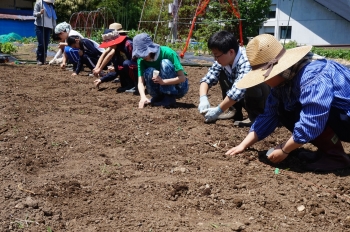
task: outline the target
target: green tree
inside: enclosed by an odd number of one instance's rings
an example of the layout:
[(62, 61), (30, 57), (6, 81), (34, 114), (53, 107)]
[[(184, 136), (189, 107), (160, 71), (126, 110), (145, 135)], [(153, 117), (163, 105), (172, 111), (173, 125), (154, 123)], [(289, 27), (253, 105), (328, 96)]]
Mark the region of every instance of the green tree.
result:
[[(201, 23), (194, 34), (196, 38), (201, 38), (201, 40), (207, 41), (210, 35), (220, 30), (225, 30), (233, 32), (239, 39), (239, 24), (238, 20), (234, 14), (231, 6), (228, 1), (224, 3), (220, 3), (222, 2), (217, 0), (212, 0), (209, 4), (205, 13), (198, 21)], [(239, 0), (237, 8), (240, 14), (240, 18), (242, 19), (242, 35), (245, 45), (247, 42), (247, 37), (255, 36), (259, 34), (258, 30), (259, 28), (267, 18), (266, 17), (268, 13), (271, 4), (271, 0)]]
[(239, 0), (238, 3), (241, 16), (242, 19), (245, 19), (242, 21), (243, 33), (243, 38), (246, 45), (247, 39), (248, 41), (247, 37), (253, 37), (259, 34), (259, 27), (261, 27), (263, 23), (267, 20), (267, 16), (270, 10), (271, 2), (271, 0)]

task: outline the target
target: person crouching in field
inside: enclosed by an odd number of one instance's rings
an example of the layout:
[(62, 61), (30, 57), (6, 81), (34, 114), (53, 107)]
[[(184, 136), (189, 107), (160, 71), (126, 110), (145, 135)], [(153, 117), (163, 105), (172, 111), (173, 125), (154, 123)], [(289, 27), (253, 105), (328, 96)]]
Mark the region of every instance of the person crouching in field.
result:
[[(117, 78), (117, 74), (115, 71), (111, 61), (115, 53), (115, 49), (113, 49), (113, 45), (112, 47), (107, 47), (100, 57), (93, 71), (93, 75), (97, 77), (99, 77), (102, 72), (103, 74), (103, 70), (109, 69), (108, 70), (108, 80), (113, 80), (113, 82), (118, 82), (122, 81), (120, 86), (128, 86), (127, 79), (126, 80)], [(124, 30), (122, 24), (118, 23), (113, 23), (109, 25), (109, 29), (107, 31), (111, 32), (113, 30), (117, 30), (119, 34), (123, 36), (127, 36), (128, 31)], [(127, 37), (126, 40), (125, 46), (128, 47), (132, 46), (132, 42), (132, 38)], [(102, 83), (101, 79), (98, 79), (94, 80), (94, 84), (97, 88)], [(136, 61), (133, 65), (137, 68), (137, 66)], [(131, 48), (130, 47), (132, 53), (132, 47)], [(104, 35), (107, 32), (105, 31)], [(135, 78), (136, 80), (136, 75)], [(126, 83), (123, 82), (125, 81)]]
[[(72, 76), (74, 76), (78, 75), (80, 71), (85, 67), (82, 66), (86, 65), (91, 71), (95, 68), (97, 62), (103, 51), (99, 48), (94, 45), (97, 44), (88, 39), (82, 39), (78, 36), (69, 36), (67, 40), (67, 42), (68, 46), (72, 48), (73, 53), (69, 56), (72, 60), (72, 62), (77, 64), (76, 68)], [(78, 50), (78, 55), (77, 57), (76, 50)]]
[(307, 162), (306, 169), (311, 170), (328, 171), (350, 167), (350, 157), (344, 151), (341, 141), (350, 142), (350, 89), (350, 69), (334, 61), (325, 59), (310, 52), (312, 46), (304, 46), (286, 50), (273, 35), (263, 34), (252, 39), (248, 44), (246, 50), (249, 61), (253, 69), (237, 83), (237, 88), (250, 88), (264, 82), (272, 88), (266, 103), (264, 113), (257, 117), (245, 139), (237, 146), (230, 149), (226, 154), (231, 155), (242, 153), (245, 149), (268, 136), (281, 124), (292, 132), (292, 136), (286, 141), (276, 146), (267, 158), (272, 162), (278, 163), (284, 160), (294, 150), (306, 143), (311, 143), (318, 148), (317, 152), (299, 152), (297, 156)]
[[(71, 25), (65, 22), (62, 22), (57, 25), (54, 30), (53, 38), (55, 41), (59, 41), (58, 50), (54, 57), (49, 63), (50, 64), (60, 63), (60, 65), (62, 69), (66, 68), (67, 60), (67, 58), (65, 54), (65, 46), (67, 46), (67, 38), (70, 36), (79, 36), (80, 38), (84, 38), (79, 32), (72, 29)], [(62, 57), (62, 58), (59, 57), (63, 56)]]
[[(231, 32), (225, 31), (219, 31), (212, 35), (211, 36), (208, 41), (208, 47), (211, 51), (215, 60), (214, 64), (209, 69), (208, 73), (201, 79), (199, 88), (200, 102), (198, 108), (199, 112), (204, 115), (206, 123), (212, 123), (219, 119), (234, 119), (234, 124), (240, 126), (250, 126), (257, 116), (259, 114), (263, 112), (266, 100), (270, 90), (269, 86), (265, 82), (248, 89), (240, 89), (235, 86), (243, 76), (251, 70), (244, 46), (240, 47), (235, 37)], [(210, 108), (210, 104), (207, 96), (208, 90), (219, 82), (221, 88), (223, 100), (217, 107)], [(248, 119), (242, 121), (243, 117), (242, 108), (245, 108), (248, 114)]]
[[(135, 36), (133, 40), (134, 44), (132, 55), (137, 58), (138, 70), (138, 88), (140, 96), (139, 108), (143, 108), (145, 104), (150, 104), (154, 106), (173, 107), (176, 103), (176, 99), (183, 97), (188, 91), (189, 87), (187, 78), (177, 53), (173, 50), (166, 46), (161, 46), (153, 42), (149, 35), (145, 33), (142, 33)], [(145, 94), (145, 85), (148, 92), (152, 97), (150, 101)]]
[(102, 36), (103, 42), (100, 46), (102, 48), (106, 48), (108, 51), (103, 54), (104, 59), (99, 61), (99, 67), (93, 70), (94, 74), (101, 72), (102, 68), (111, 61), (114, 67), (114, 71), (109, 73), (102, 77), (94, 81), (94, 85), (98, 88), (101, 83), (111, 81), (115, 79), (119, 75), (120, 79), (121, 87), (117, 89), (117, 92), (135, 92), (137, 70), (136, 61), (132, 59), (133, 42), (130, 38), (125, 35), (120, 34), (117, 30), (113, 29), (107, 29)]

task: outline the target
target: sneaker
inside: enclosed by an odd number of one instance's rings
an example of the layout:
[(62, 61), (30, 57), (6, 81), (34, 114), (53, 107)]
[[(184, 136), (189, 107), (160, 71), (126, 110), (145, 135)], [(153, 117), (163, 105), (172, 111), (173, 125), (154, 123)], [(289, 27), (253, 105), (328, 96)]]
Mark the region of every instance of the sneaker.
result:
[(134, 88), (129, 86), (127, 87), (119, 87), (117, 90), (118, 93), (126, 92), (126, 91), (131, 89)]
[(159, 96), (155, 97), (152, 97), (150, 101), (150, 102), (152, 106), (157, 106), (154, 104), (157, 104), (163, 100), (164, 96)]
[(251, 120), (248, 118), (242, 121), (235, 121), (234, 124), (235, 126), (244, 127), (250, 127), (252, 124)]
[(120, 79), (119, 78), (115, 78), (112, 82), (113, 83), (119, 83), (120, 81)]
[(230, 109), (226, 111), (219, 115), (217, 119), (220, 120), (224, 120), (233, 118), (235, 116), (236, 112), (235, 110)]
[(159, 101), (161, 102), (156, 102), (151, 105), (155, 106), (162, 106), (167, 108), (170, 107), (174, 107), (176, 104), (176, 99), (174, 95), (165, 95), (163, 99), (163, 100)]
[(42, 65), (44, 64), (40, 61), (37, 61), (37, 65)]
[(132, 93), (136, 92), (136, 87), (133, 87), (133, 88), (125, 90), (126, 93)]

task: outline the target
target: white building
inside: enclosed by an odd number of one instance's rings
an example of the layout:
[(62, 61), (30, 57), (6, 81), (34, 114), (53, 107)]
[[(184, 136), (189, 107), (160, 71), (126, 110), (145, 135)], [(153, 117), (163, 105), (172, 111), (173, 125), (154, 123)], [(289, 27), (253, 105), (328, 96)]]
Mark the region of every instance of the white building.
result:
[(295, 41), (301, 45), (325, 45), (346, 44), (350, 44), (350, 0), (272, 0), (272, 4), (270, 8), (269, 18), (259, 30), (259, 34), (267, 33), (273, 35), (282, 42)]

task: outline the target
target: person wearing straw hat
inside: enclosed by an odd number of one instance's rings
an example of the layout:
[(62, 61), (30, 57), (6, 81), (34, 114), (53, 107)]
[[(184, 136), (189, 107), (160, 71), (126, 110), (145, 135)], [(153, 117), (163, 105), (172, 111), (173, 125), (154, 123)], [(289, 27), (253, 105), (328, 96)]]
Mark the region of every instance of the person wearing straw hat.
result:
[(108, 51), (102, 54), (103, 60), (99, 59), (98, 66), (93, 70), (94, 74), (102, 72), (102, 67), (104, 67), (111, 61), (114, 67), (114, 72), (110, 72), (104, 76), (94, 81), (94, 85), (98, 88), (101, 83), (111, 81), (115, 79), (119, 74), (121, 85), (121, 87), (117, 89), (117, 92), (130, 92), (135, 93), (136, 89), (136, 74), (137, 76), (136, 62), (132, 58), (132, 54), (133, 44), (132, 40), (125, 35), (122, 35), (117, 31), (113, 29), (107, 29), (102, 36), (103, 40), (102, 44), (99, 46), (102, 48), (106, 48)]
[[(248, 89), (239, 89), (235, 86), (243, 76), (251, 70), (251, 68), (244, 47), (240, 47), (235, 37), (231, 32), (225, 31), (219, 31), (212, 35), (211, 36), (208, 41), (208, 47), (211, 51), (215, 60), (214, 64), (210, 67), (208, 73), (201, 79), (199, 88), (200, 102), (198, 108), (199, 112), (204, 115), (205, 121), (207, 123), (212, 123), (219, 119), (234, 119), (234, 124), (241, 126), (250, 126), (255, 119), (257, 115), (263, 112), (266, 99), (269, 93), (270, 89), (264, 82), (252, 88)], [(223, 100), (217, 107), (211, 108), (207, 94), (210, 88), (216, 84), (219, 83), (222, 91)], [(242, 107), (244, 107), (248, 113), (248, 119), (242, 121), (243, 119)]]
[(55, 0), (37, 0), (34, 6), (33, 16), (37, 19), (34, 20), (36, 36), (37, 36), (38, 46), (36, 52), (36, 57), (38, 65), (46, 64), (47, 51), (50, 39), (50, 36), (54, 27), (56, 26), (56, 20), (57, 18), (54, 5)]
[[(93, 75), (97, 77), (108, 67), (108, 74), (101, 78), (94, 80), (94, 84), (98, 89), (102, 82), (112, 81), (121, 83), (121, 87), (116, 91), (121, 92), (132, 92), (135, 94), (139, 94), (136, 88), (137, 70), (137, 65), (136, 61), (132, 59), (130, 61), (133, 46), (131, 38), (127, 36), (127, 31), (123, 30), (122, 24), (117, 23), (113, 23), (109, 25), (109, 29), (105, 30), (104, 34), (108, 33), (114, 30), (118, 32), (120, 36), (126, 36), (124, 47), (118, 46), (121, 50), (128, 54), (126, 57), (130, 57), (128, 59), (118, 65), (118, 69), (116, 69), (112, 66), (108, 66), (115, 57), (116, 51), (113, 46), (107, 47), (97, 62), (96, 66), (93, 70)], [(124, 75), (120, 75), (121, 78), (117, 79), (117, 72), (114, 70), (118, 70), (119, 74), (120, 74), (119, 70), (121, 70)]]
[[(179, 57), (175, 51), (166, 46), (161, 46), (153, 42), (150, 36), (144, 32), (135, 36), (133, 40), (134, 44), (132, 56), (138, 58), (137, 62), (138, 66), (138, 88), (140, 96), (139, 108), (143, 108), (146, 104), (150, 104), (154, 106), (172, 107), (176, 105), (176, 99), (182, 98), (187, 93), (189, 88), (187, 74), (181, 65)], [(152, 99), (147, 99), (145, 92), (145, 85), (148, 92), (152, 97)]]
[[(282, 125), (292, 132), (292, 136), (288, 139), (275, 147), (269, 152), (268, 159), (275, 164), (284, 160), (291, 152), (307, 162), (306, 169), (311, 170), (328, 171), (350, 167), (350, 157), (344, 151), (341, 141), (350, 142), (350, 89), (350, 70), (344, 66), (332, 60), (328, 60), (311, 53), (312, 46), (302, 46), (287, 50), (271, 35), (263, 34), (251, 39), (246, 48), (249, 61), (253, 69), (237, 83), (237, 88), (250, 88), (264, 82), (272, 88), (267, 100), (264, 113), (257, 117), (245, 139), (237, 146), (230, 149), (226, 154), (232, 155), (244, 152), (246, 148), (263, 139), (273, 132), (277, 126)], [(318, 148), (318, 152), (292, 152), (305, 143), (311, 143)]]
[(130, 32), (125, 30), (124, 30), (122, 26), (122, 24), (118, 23), (113, 23), (109, 25), (109, 29), (112, 29), (118, 31), (118, 33), (122, 35), (126, 35), (126, 33)]

